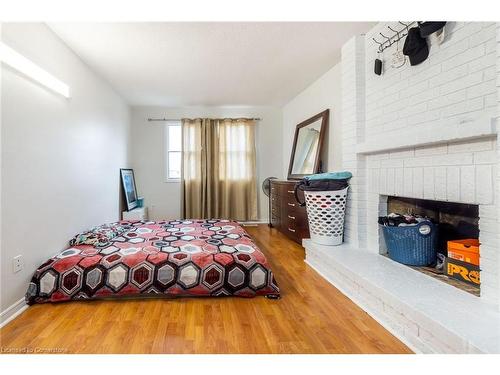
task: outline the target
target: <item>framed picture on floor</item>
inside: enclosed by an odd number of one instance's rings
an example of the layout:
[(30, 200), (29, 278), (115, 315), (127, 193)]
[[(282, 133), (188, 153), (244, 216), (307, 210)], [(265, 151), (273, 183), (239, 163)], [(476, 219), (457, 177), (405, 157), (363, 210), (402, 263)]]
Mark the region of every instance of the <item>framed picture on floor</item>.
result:
[(137, 194), (134, 174), (133, 169), (120, 169), (122, 187), (126, 201), (127, 209), (129, 211), (137, 207), (138, 205), (138, 198)]

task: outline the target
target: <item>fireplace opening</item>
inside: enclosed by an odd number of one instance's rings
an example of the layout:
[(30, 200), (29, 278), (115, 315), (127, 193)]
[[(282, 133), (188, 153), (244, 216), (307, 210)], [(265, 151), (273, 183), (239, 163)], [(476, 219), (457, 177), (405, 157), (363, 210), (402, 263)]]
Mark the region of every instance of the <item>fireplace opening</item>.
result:
[(477, 205), (418, 199), (406, 198), (389, 196), (387, 202), (387, 213), (393, 212), (404, 214), (409, 213), (431, 218), (439, 225), (438, 240), (438, 251), (447, 256), (447, 241), (475, 238), (479, 238), (479, 206)]
[[(385, 212), (381, 212), (382, 215), (393, 213), (404, 215), (415, 215), (429, 218), (438, 225), (436, 251), (444, 256), (437, 259), (445, 260), (444, 266), (441, 262), (426, 266), (409, 266), (414, 269), (473, 294), (479, 296), (479, 285), (463, 279), (460, 275), (465, 273), (461, 267), (465, 268), (472, 272), (476, 272), (479, 278), (479, 264), (476, 266), (466, 262), (462, 263), (456, 260), (456, 253), (448, 254), (448, 241), (456, 241), (460, 244), (464, 240), (479, 239), (479, 205), (419, 199), (391, 196), (385, 196), (387, 204)], [(459, 277), (446, 275), (446, 271), (451, 269), (455, 270), (453, 262), (458, 263), (456, 269)], [(385, 241), (382, 241), (380, 251), (382, 255), (388, 255)], [(384, 237), (381, 230), (380, 235)]]

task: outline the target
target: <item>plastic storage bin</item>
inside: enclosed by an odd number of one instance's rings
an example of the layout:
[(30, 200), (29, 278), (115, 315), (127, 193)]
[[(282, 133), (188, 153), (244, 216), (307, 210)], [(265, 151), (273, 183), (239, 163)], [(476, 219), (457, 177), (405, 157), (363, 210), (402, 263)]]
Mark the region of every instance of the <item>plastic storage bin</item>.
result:
[(466, 239), (464, 240), (458, 240), (448, 241), (447, 246), (448, 253), (448, 257), (465, 262), (473, 264), (479, 266), (479, 239)]
[(399, 226), (395, 227), (389, 226), (383, 226), (383, 231), (389, 257), (393, 260), (403, 264), (415, 266), (426, 266), (436, 262), (437, 252), (436, 250), (438, 226), (429, 221), (423, 221), (416, 225), (410, 226)]
[(311, 240), (316, 243), (324, 245), (340, 245), (343, 241), (344, 221), (348, 187), (344, 189), (333, 191), (304, 191)]

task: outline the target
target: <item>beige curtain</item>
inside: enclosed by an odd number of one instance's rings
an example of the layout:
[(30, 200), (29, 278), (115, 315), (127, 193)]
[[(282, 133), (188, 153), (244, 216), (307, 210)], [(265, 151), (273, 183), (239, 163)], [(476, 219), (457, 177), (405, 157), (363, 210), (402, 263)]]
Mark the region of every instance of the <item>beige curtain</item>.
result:
[(207, 119), (184, 119), (182, 123), (183, 135), (183, 159), (182, 164), (183, 218), (222, 218), (245, 221), (257, 219), (257, 194), (255, 164), (255, 122), (244, 119), (225, 119), (221, 120)]

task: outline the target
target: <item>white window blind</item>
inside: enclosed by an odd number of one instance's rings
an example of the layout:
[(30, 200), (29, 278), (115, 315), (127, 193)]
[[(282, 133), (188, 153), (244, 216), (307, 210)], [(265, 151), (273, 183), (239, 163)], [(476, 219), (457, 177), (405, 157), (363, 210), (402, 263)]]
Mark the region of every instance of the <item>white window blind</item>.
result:
[(165, 182), (179, 182), (181, 177), (182, 148), (182, 130), (180, 121), (166, 122), (164, 134), (165, 136), (164, 142), (165, 148)]

